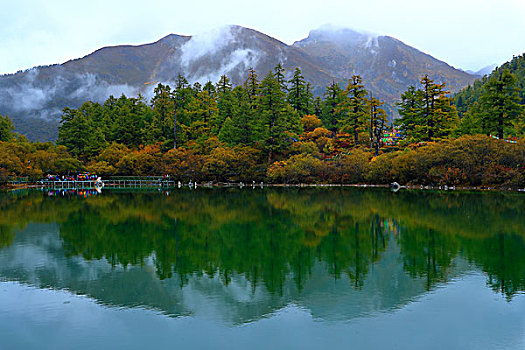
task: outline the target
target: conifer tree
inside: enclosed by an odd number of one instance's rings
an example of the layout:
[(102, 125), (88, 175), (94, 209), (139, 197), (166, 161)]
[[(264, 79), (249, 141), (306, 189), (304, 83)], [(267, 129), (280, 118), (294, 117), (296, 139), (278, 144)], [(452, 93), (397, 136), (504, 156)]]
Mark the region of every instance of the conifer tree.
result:
[(321, 117), (322, 115), (322, 100), (320, 96), (317, 96), (313, 101), (313, 113), (317, 116)]
[(250, 67), (248, 77), (244, 84), (246, 90), (251, 101), (255, 102), (258, 96), (259, 84), (257, 75), (254, 69)]
[(95, 123), (92, 115), (100, 112), (94, 110), (99, 110), (100, 104), (91, 102), (86, 102), (77, 109), (64, 108), (60, 123), (57, 144), (65, 146), (71, 154), (85, 161), (89, 160), (105, 147), (106, 143), (104, 136), (101, 130)]
[(177, 124), (176, 117), (176, 109), (180, 110), (178, 104), (182, 105), (180, 101), (182, 97), (182, 92), (188, 84), (183, 77), (179, 75), (176, 85), (178, 89), (179, 96), (176, 96), (169, 85), (158, 84), (154, 91), (154, 95), (151, 102), (155, 116), (155, 124), (158, 125), (161, 132), (161, 141), (166, 142), (173, 142), (174, 148), (176, 148), (176, 128)]
[(299, 68), (295, 68), (293, 76), (288, 82), (289, 83), (288, 94), (288, 101), (294, 110), (298, 112), (301, 117), (307, 113), (307, 108), (305, 99), (306, 95), (306, 85), (304, 77), (303, 77)]
[(259, 127), (259, 123), (257, 119), (258, 115), (258, 84), (256, 78), (251, 82), (256, 84), (256, 89), (248, 88), (244, 88), (238, 85), (233, 91), (237, 105), (235, 109), (235, 113), (232, 118), (233, 125), (236, 134), (234, 138), (236, 144), (247, 145), (253, 144), (257, 139), (260, 132)]
[(260, 88), (261, 97), (260, 108), (261, 117), (262, 117), (263, 135), (268, 151), (268, 161), (270, 162), (276, 150), (284, 150), (286, 142), (290, 139), (290, 134), (300, 130), (300, 119), (298, 115), (285, 101), (285, 94), (281, 89), (279, 82), (272, 72), (270, 71), (265, 77), (261, 83)]
[(214, 84), (210, 81), (207, 81), (203, 87), (203, 91), (206, 91), (211, 98), (215, 98), (216, 93), (216, 89)]
[(339, 121), (341, 130), (344, 131), (349, 131), (353, 132), (355, 145), (357, 148), (359, 141), (359, 131), (364, 125), (367, 118), (366, 98), (367, 92), (362, 82), (362, 77), (355, 75), (350, 79), (346, 88), (343, 92), (343, 99), (337, 109), (342, 115)]
[(448, 96), (449, 92), (444, 90), (446, 83), (436, 84), (426, 74), (421, 80), (422, 89), (416, 89), (412, 86), (401, 96), (402, 100), (398, 105), (398, 108), (401, 118), (395, 123), (400, 125), (407, 139), (411, 142), (432, 141), (448, 137), (452, 132), (453, 128), (457, 126), (458, 122), (457, 112), (454, 106), (451, 105), (451, 98)]
[(212, 127), (212, 133), (216, 135), (219, 131), (226, 118), (228, 117), (232, 118), (235, 112), (236, 103), (234, 96), (232, 92), (232, 85), (229, 79), (226, 75), (222, 75), (216, 87), (217, 93), (217, 105), (219, 110), (218, 114), (214, 116), (211, 127)]
[(278, 63), (274, 69), (274, 76), (281, 91), (281, 92), (285, 93), (287, 91), (287, 87), (286, 83), (285, 76), (284, 77), (285, 70), (281, 63)]
[(487, 133), (496, 133), (499, 138), (503, 138), (505, 128), (512, 126), (512, 121), (523, 114), (523, 108), (519, 103), (519, 99), (518, 89), (516, 85), (517, 79), (507, 68), (495, 76), (491, 77), (485, 85), (481, 98), (482, 113), (481, 116), (483, 124)]
[(338, 109), (339, 104), (342, 102), (343, 98), (342, 94), (342, 90), (339, 85), (333, 81), (326, 89), (324, 96), (324, 100), (320, 101), (320, 118), (323, 123), (327, 129), (333, 132), (337, 131), (339, 125), (340, 113)]
[(417, 89), (413, 86), (410, 86), (401, 96), (401, 102), (397, 103), (398, 111), (401, 117), (395, 121), (395, 124), (399, 126), (403, 132), (406, 139), (411, 140), (422, 139), (421, 135), (418, 134), (419, 130), (418, 127), (421, 121), (422, 117), (421, 115), (423, 106), (423, 95), (421, 90)]
[(421, 114), (422, 118), (419, 128), (427, 136), (423, 139), (426, 141), (432, 141), (446, 137), (451, 133), (453, 127), (457, 122), (457, 113), (455, 107), (451, 106), (451, 99), (446, 95), (450, 93), (444, 90), (446, 83), (436, 84), (426, 74), (421, 80), (423, 96), (422, 101), (423, 105)]

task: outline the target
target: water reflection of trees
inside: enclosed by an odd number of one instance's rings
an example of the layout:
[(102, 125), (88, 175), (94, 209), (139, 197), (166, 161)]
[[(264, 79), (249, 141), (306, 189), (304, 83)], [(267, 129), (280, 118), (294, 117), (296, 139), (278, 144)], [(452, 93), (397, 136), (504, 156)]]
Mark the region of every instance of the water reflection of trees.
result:
[(488, 274), (488, 284), (509, 296), (525, 289), (525, 225), (519, 217), (525, 201), (522, 196), (494, 194), (448, 194), (416, 192), (393, 193), (373, 190), (310, 189), (246, 190), (226, 190), (178, 191), (167, 197), (156, 194), (108, 193), (88, 200), (76, 199), (46, 198), (36, 193), (0, 198), (0, 248), (13, 241), (13, 229), (32, 221), (59, 223), (61, 237), (67, 254), (92, 259), (106, 258), (113, 265), (138, 265), (153, 257), (159, 279), (171, 278), (176, 272), (182, 286), (194, 274), (219, 275), (226, 285), (235, 274), (243, 274), (255, 286), (262, 282), (272, 293), (281, 293), (287, 279), (293, 279), (298, 289), (302, 288), (316, 262), (324, 262), (333, 278), (347, 275), (356, 289), (362, 287), (369, 270), (393, 240), (399, 245), (404, 269), (412, 277), (425, 278), (427, 289), (446, 281), (456, 258), (462, 256), (481, 267)]

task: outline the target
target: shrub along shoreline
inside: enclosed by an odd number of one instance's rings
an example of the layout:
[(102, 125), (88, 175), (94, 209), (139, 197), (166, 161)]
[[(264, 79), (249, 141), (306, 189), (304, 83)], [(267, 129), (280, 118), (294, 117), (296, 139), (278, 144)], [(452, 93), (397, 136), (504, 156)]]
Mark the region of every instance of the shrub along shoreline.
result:
[(393, 182), (413, 187), (426, 186), (435, 188), (444, 187), (516, 189), (525, 188), (525, 140), (514, 144), (481, 135), (466, 135), (459, 138), (408, 146), (401, 150), (374, 156), (372, 150), (362, 147), (331, 156), (319, 153), (315, 142), (297, 142), (289, 153), (270, 163), (262, 152), (252, 147), (229, 147), (213, 139), (211, 144), (180, 148), (162, 152), (159, 145), (151, 145), (135, 150), (116, 144), (109, 146), (97, 159), (84, 163), (68, 154), (64, 147), (48, 143), (30, 143), (22, 139), (0, 143), (0, 177), (5, 185), (8, 176), (26, 176), (35, 181), (49, 173), (60, 174), (77, 171), (89, 171), (101, 176), (126, 175), (142, 176), (151, 175), (167, 175), (183, 183), (191, 181), (199, 183), (256, 183), (292, 185), (302, 184), (387, 185)]

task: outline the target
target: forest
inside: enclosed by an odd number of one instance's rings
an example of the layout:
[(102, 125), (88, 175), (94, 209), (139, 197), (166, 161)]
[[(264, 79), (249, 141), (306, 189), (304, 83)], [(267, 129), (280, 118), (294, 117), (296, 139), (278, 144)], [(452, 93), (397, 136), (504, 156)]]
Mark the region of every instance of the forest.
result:
[[(8, 117), (0, 117), (0, 179), (6, 180), (9, 176), (27, 176), (36, 180), (49, 173), (62, 174), (80, 171), (89, 171), (103, 176), (120, 175), (169, 175), (182, 181), (244, 182), (261, 181), (277, 183), (358, 183), (387, 184), (394, 181), (404, 184), (439, 185), (494, 186), (513, 188), (525, 188), (525, 119), (524, 106), (525, 56), (519, 56), (455, 95), (446, 90), (446, 83), (436, 83), (427, 75), (421, 78), (420, 86), (410, 86), (397, 102), (399, 117), (391, 123), (382, 107), (383, 103), (366, 90), (361, 76), (353, 75), (344, 89), (335, 82), (326, 87), (324, 96), (314, 96), (298, 67), (289, 78), (280, 64), (261, 79), (253, 69), (248, 70), (245, 84), (234, 87), (224, 74), (217, 83), (191, 84), (179, 74), (172, 86), (158, 83), (149, 102), (145, 97), (110, 96), (103, 104), (87, 101), (78, 108), (63, 108), (57, 143), (29, 142), (24, 136), (16, 134)], [(398, 141), (386, 138), (393, 127), (402, 137)]]

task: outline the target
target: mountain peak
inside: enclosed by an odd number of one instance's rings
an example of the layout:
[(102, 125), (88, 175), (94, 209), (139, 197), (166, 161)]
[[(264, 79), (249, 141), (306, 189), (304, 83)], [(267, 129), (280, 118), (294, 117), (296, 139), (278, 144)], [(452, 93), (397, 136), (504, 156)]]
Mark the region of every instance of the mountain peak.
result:
[(369, 32), (343, 27), (336, 26), (328, 24), (310, 31), (308, 37), (302, 40), (294, 42), (294, 45), (300, 46), (307, 42), (331, 42), (346, 46), (350, 45), (353, 46), (359, 44), (365, 44), (371, 40), (379, 38), (379, 35)]
[(153, 43), (135, 46), (125, 45), (102, 48), (87, 56), (58, 65), (38, 68), (31, 74), (20, 73), (0, 78), (0, 115), (10, 115), (19, 131), (34, 139), (44, 139), (34, 126), (36, 121), (42, 122), (44, 117), (53, 122), (56, 137), (56, 123), (61, 110), (66, 106), (76, 107), (87, 100), (102, 102), (111, 95), (117, 96), (123, 93), (133, 96), (140, 92), (145, 96), (152, 96), (155, 82), (171, 83), (179, 73), (191, 83), (211, 81), (216, 83), (222, 74), (226, 74), (234, 85), (241, 84), (246, 80), (248, 68), (253, 68), (262, 77), (280, 62), (290, 76), (296, 67), (300, 68), (304, 77), (312, 84), (312, 93), (320, 95), (332, 80), (344, 85), (353, 74), (360, 74), (366, 86), (374, 95), (382, 99), (391, 115), (395, 114), (394, 102), (409, 85), (417, 85), (423, 75), (427, 74), (437, 82), (447, 82), (447, 88), (453, 91), (465, 86), (474, 80), (473, 76), (458, 70), (393, 38), (353, 29), (327, 25), (311, 31), (308, 37), (290, 46), (256, 30), (236, 25), (230, 25), (192, 36), (170, 34)]

